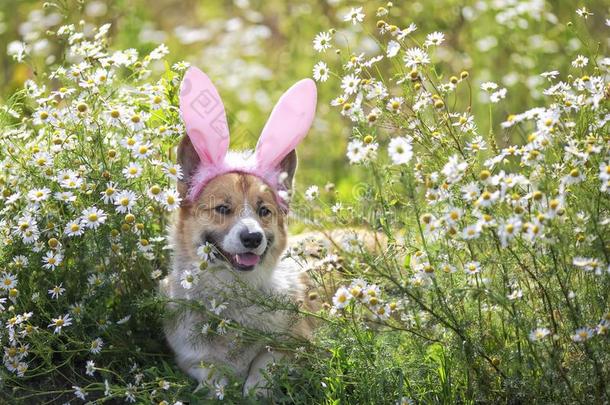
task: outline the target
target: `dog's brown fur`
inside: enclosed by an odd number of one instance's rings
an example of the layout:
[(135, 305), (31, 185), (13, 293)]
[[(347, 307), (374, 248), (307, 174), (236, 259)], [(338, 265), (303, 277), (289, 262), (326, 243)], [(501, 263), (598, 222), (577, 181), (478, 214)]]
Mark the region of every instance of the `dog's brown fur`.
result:
[[(174, 250), (172, 271), (162, 283), (160, 292), (171, 300), (195, 300), (205, 305), (211, 300), (226, 301), (226, 308), (221, 315), (248, 328), (309, 338), (313, 329), (312, 321), (300, 318), (285, 310), (274, 310), (249, 301), (230, 285), (245, 285), (249, 290), (286, 298), (301, 304), (304, 310), (314, 312), (318, 309), (308, 295), (310, 284), (307, 273), (292, 259), (282, 257), (287, 245), (286, 212), (279, 204), (273, 191), (258, 177), (242, 173), (230, 173), (218, 176), (208, 183), (196, 201), (185, 199), (189, 184), (200, 162), (188, 137), (184, 137), (179, 147), (178, 160), (186, 176), (178, 184), (178, 190), (184, 200), (175, 218), (170, 234), (170, 240)], [(280, 351), (268, 352), (262, 343), (242, 347), (238, 357), (231, 354), (236, 338), (229, 336), (214, 336), (213, 340), (202, 339), (197, 333), (196, 326), (208, 321), (205, 314), (189, 311), (178, 318), (168, 320), (165, 329), (168, 342), (176, 353), (178, 365), (202, 384), (216, 383), (217, 377), (206, 364), (220, 363), (233, 369), (235, 374), (245, 379), (244, 394), (253, 389), (260, 393), (264, 382), (261, 372), (267, 365), (283, 355)], [(257, 223), (264, 234), (267, 243), (264, 253), (260, 253), (260, 261), (253, 270), (244, 272), (234, 268), (228, 259), (219, 256), (210, 263), (210, 268), (202, 272), (196, 285), (186, 290), (181, 284), (181, 275), (198, 263), (197, 247), (208, 241), (219, 248), (225, 246), (226, 238), (245, 220)], [(293, 150), (279, 165), (286, 174), (285, 186), (290, 190), (296, 168), (296, 154)], [(269, 214), (261, 215), (260, 207), (267, 207)], [(220, 212), (216, 209), (221, 205), (228, 209)], [(173, 303), (169, 308), (177, 308)]]

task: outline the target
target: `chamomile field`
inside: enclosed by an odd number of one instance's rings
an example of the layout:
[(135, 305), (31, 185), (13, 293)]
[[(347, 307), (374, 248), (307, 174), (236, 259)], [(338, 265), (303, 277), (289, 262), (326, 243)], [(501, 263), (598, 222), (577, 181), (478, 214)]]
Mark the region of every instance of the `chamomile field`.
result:
[[(607, 0), (354, 1), (342, 0), (264, 1), (126, 0), (0, 0), (0, 404), (197, 404), (201, 403), (354, 404), (604, 404), (610, 401), (610, 4)], [(226, 109), (232, 149), (253, 148), (278, 97), (297, 80), (310, 77), (317, 83), (318, 99), (315, 123), (298, 148), (299, 166), (290, 200), (289, 230), (293, 234), (350, 229), (331, 244), (303, 240), (284, 254), (299, 259), (316, 287), (306, 296), (315, 306), (253, 296), (255, 303), (315, 321), (317, 326), (311, 341), (249, 329), (224, 314), (230, 299), (182, 303), (206, 314), (208, 321), (196, 327), (203, 340), (228, 335), (244, 346), (255, 340), (290, 355), (270, 367), (265, 377), (271, 398), (243, 397), (241, 381), (222, 365), (210, 365), (221, 378), (200, 386), (178, 368), (162, 333), (167, 301), (158, 294), (159, 282), (169, 273), (172, 250), (166, 229), (183, 201), (175, 183), (185, 174), (176, 160), (176, 147), (186, 132), (178, 108), (181, 80), (190, 65), (202, 69), (217, 86)], [(185, 271), (179, 282), (187, 290), (201, 278), (215, 255), (208, 251), (197, 268)], [(374, 248), (362, 238), (364, 233), (378, 236)]]

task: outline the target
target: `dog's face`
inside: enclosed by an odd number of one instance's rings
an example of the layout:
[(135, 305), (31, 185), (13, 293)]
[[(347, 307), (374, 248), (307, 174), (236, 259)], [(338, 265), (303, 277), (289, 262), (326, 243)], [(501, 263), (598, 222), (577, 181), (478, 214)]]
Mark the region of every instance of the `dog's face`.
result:
[[(183, 201), (178, 218), (178, 241), (181, 251), (185, 249), (192, 258), (196, 258), (198, 248), (207, 243), (213, 245), (215, 249), (214, 262), (223, 262), (235, 271), (244, 272), (255, 271), (274, 267), (286, 246), (287, 238), (286, 225), (286, 212), (280, 207), (272, 190), (259, 177), (241, 173), (229, 173), (214, 178), (206, 185), (196, 202)], [(186, 195), (188, 180), (196, 170), (198, 161), (189, 140), (185, 137), (180, 146), (178, 154), (186, 178), (178, 184), (178, 190), (184, 199)], [(287, 179), (291, 185), (296, 165), (296, 155), (293, 151), (282, 163), (282, 169), (286, 169)]]
[(243, 271), (253, 271), (259, 264), (263, 267), (275, 264), (286, 245), (285, 215), (277, 203), (273, 193), (262, 180), (252, 175), (232, 173), (214, 178), (205, 188), (194, 207), (191, 230), (195, 233), (195, 240), (199, 239), (200, 243), (210, 243), (217, 249), (217, 260), (223, 260), (236, 270)]

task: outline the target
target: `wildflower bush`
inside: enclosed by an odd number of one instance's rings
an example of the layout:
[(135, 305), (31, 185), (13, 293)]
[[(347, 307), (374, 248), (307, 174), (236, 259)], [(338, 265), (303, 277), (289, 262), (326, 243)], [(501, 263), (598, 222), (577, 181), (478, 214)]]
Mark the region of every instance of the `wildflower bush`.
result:
[[(469, 401), (525, 403), (603, 402), (608, 400), (608, 335), (610, 316), (608, 303), (610, 176), (608, 114), (610, 59), (593, 51), (574, 55), (568, 72), (544, 71), (546, 104), (509, 115), (500, 123), (492, 122), (493, 113), (508, 95), (505, 87), (490, 81), (474, 87), (468, 71), (454, 71), (434, 59), (446, 40), (443, 32), (419, 33), (415, 24), (404, 27), (394, 25), (387, 7), (378, 8), (375, 38), (384, 52), (373, 55), (342, 50), (314, 66), (314, 79), (333, 82), (340, 95), (330, 102), (354, 125), (346, 153), (351, 164), (365, 167), (369, 180), (358, 187), (358, 200), (347, 204), (337, 201), (328, 208), (321, 204), (318, 217), (332, 216), (346, 225), (362, 221), (388, 239), (383, 254), (371, 254), (353, 244), (344, 254), (341, 278), (330, 308), (331, 359), (321, 365), (324, 385), (314, 403), (339, 398), (342, 402), (379, 403), (393, 397), (403, 401), (452, 403)], [(480, 92), (488, 112), (488, 131), (480, 131), (471, 112)], [(335, 30), (319, 33), (318, 49), (330, 53)], [(365, 23), (363, 8), (353, 8), (344, 19), (356, 25)], [(581, 8), (578, 13), (585, 21), (591, 13)]]
[[(320, 83), (320, 121), (345, 124), (351, 129), (346, 137), (323, 138), (324, 124), (313, 129), (314, 146), (304, 152), (303, 167), (325, 159), (326, 143), (347, 145), (340, 173), (353, 181), (321, 187), (322, 174), (306, 171), (304, 192), (294, 195), (292, 228), (326, 231), (345, 227), (360, 228), (328, 246), (295, 245), (287, 254), (302, 258), (315, 251), (304, 263), (320, 290), (309, 297), (324, 304), (317, 314), (291, 308), (319, 320), (314, 341), (287, 347), (295, 356), (271, 370), (269, 377), (276, 403), (432, 403), (437, 402), (602, 403), (610, 398), (609, 376), (610, 212), (609, 59), (588, 35), (599, 25), (600, 13), (578, 8), (573, 23), (562, 22), (543, 6), (525, 9), (498, 2), (488, 8), (483, 2), (462, 12), (468, 22), (478, 17), (499, 21), (495, 35), (528, 36), (518, 28), (537, 21), (557, 27), (555, 47), (578, 39), (583, 45), (578, 51), (549, 55), (561, 70), (542, 71), (517, 92), (519, 103), (513, 103), (510, 73), (498, 67), (504, 77), (478, 79), (455, 59), (447, 59), (449, 32), (424, 32), (408, 19), (408, 10), (387, 4), (372, 10), (357, 6), (342, 10), (334, 28), (326, 27), (313, 37), (312, 77)], [(3, 365), (0, 371), (1, 399), (11, 403), (122, 403), (201, 403), (211, 398), (242, 403), (239, 382), (194, 392), (197, 384), (176, 369), (160, 327), (164, 303), (156, 296), (158, 281), (167, 273), (170, 250), (165, 237), (167, 223), (181, 202), (174, 186), (182, 171), (175, 163), (174, 148), (184, 131), (177, 112), (177, 90), (187, 62), (175, 62), (164, 44), (143, 52), (111, 46), (110, 25), (83, 24), (50, 24), (44, 38), (56, 50), (40, 64), (26, 42), (12, 46), (10, 54), (37, 74), (9, 97), (0, 112), (0, 318)], [(377, 235), (377, 249), (363, 246), (364, 232)], [(221, 333), (226, 325), (214, 324), (205, 333)], [(538, 107), (513, 111), (519, 104), (534, 105)], [(519, 69), (534, 68), (530, 63), (518, 63)], [(243, 115), (229, 117), (238, 126)], [(250, 110), (254, 116), (265, 103)]]
[(107, 48), (107, 24), (86, 35), (70, 24), (55, 32), (56, 39), (66, 43), (67, 56), (81, 61), (48, 71), (38, 82), (30, 80), (5, 109), (0, 155), (2, 159), (1, 264), (3, 347), (2, 396), (27, 402), (56, 401), (70, 398), (110, 400), (119, 397), (131, 402), (138, 400), (163, 399), (170, 386), (177, 391), (189, 382), (184, 376), (175, 377), (158, 362), (168, 357), (158, 323), (158, 313), (140, 307), (143, 300), (154, 295), (158, 278), (168, 270), (165, 239), (166, 214), (179, 207), (180, 199), (172, 182), (181, 176), (181, 169), (173, 163), (171, 151), (183, 130), (173, 107), (178, 75), (186, 65), (177, 64), (162, 77), (150, 78), (149, 64), (164, 57), (168, 50), (162, 46), (141, 57), (135, 50), (111, 51)]

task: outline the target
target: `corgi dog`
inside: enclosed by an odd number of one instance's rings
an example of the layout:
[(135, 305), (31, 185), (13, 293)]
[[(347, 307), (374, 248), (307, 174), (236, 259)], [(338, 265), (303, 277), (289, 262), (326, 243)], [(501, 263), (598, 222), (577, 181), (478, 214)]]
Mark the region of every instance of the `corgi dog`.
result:
[(167, 300), (168, 316), (164, 326), (165, 335), (180, 368), (203, 386), (213, 387), (227, 383), (223, 369), (244, 380), (243, 394), (270, 395), (265, 387), (264, 373), (268, 366), (283, 357), (282, 351), (270, 349), (264, 339), (241, 339), (240, 328), (253, 329), (275, 335), (309, 337), (312, 330), (311, 322), (296, 317), (293, 311), (272, 308), (269, 303), (275, 300), (306, 304), (309, 285), (306, 274), (295, 260), (283, 256), (288, 240), (286, 225), (289, 198), (297, 165), (295, 148), (308, 132), (315, 114), (317, 93), (315, 83), (309, 79), (299, 81), (280, 98), (262, 132), (255, 150), (242, 152), (229, 151), (229, 132), (224, 107), (217, 91), (207, 75), (192, 66), (185, 74), (180, 91), (180, 112), (187, 133), (178, 147), (177, 159), (183, 170), (183, 178), (176, 184), (182, 201), (168, 235), (173, 252), (171, 270), (160, 286), (160, 293)]

